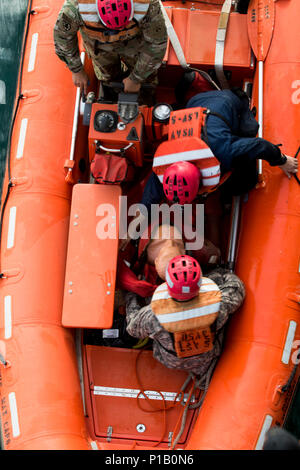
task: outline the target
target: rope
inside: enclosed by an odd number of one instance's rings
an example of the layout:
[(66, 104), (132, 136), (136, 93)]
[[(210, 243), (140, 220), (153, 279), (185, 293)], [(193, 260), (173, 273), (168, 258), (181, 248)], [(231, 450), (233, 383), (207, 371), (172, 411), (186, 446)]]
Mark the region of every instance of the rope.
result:
[[(295, 178), (299, 185), (300, 185), (300, 181), (296, 173), (293, 174)], [(300, 145), (294, 157), (295, 158), (297, 158), (300, 151)]]
[[(181, 404), (183, 407), (181, 411), (175, 426), (175, 430), (173, 433), (173, 437), (181, 420), (181, 426), (178, 434), (176, 437), (176, 445), (182, 434), (185, 426), (187, 413), (189, 409), (190, 402), (194, 392), (197, 387), (195, 387), (196, 380), (193, 373), (189, 374), (179, 391), (176, 395), (171, 405), (167, 406), (165, 398), (161, 392), (156, 390), (156, 391), (162, 398), (163, 406), (155, 406), (153, 402), (146, 394), (139, 375), (138, 369), (138, 362), (143, 352), (147, 348), (143, 348), (145, 349), (140, 350), (136, 358), (136, 362), (135, 367), (137, 380), (140, 391), (137, 396), (137, 403), (139, 408), (143, 411), (147, 413), (159, 412), (163, 412), (163, 431), (161, 437), (158, 442), (150, 447), (157, 447), (163, 440), (166, 432), (167, 420), (167, 412), (172, 409)], [(193, 380), (191, 388), (188, 395), (186, 403), (183, 406), (184, 393), (191, 380)], [(151, 409), (146, 409), (142, 407), (139, 400), (142, 394), (149, 405)], [(139, 445), (136, 440), (133, 444), (132, 450)], [(172, 447), (172, 441), (171, 444)]]
[[(164, 396), (160, 391), (156, 391), (162, 398), (163, 403), (162, 407), (155, 406), (153, 402), (149, 398), (146, 394), (139, 375), (138, 368), (138, 362), (145, 348), (140, 350), (136, 358), (135, 368), (137, 381), (140, 391), (137, 396), (137, 403), (139, 408), (143, 411), (147, 413), (159, 412), (163, 412), (163, 431), (161, 437), (158, 442), (150, 447), (156, 447), (163, 441), (166, 431), (166, 415), (167, 411), (168, 411), (181, 403), (183, 399), (183, 394), (179, 401), (176, 401), (182, 392), (182, 390), (176, 394), (173, 403), (169, 406), (166, 405), (166, 401)], [(139, 399), (142, 394), (146, 401), (152, 409), (148, 410), (142, 407), (140, 403)], [(133, 445), (132, 449), (139, 445), (136, 440)]]
[(174, 28), (172, 23), (163, 5), (161, 0), (159, 0), (160, 7), (164, 18), (165, 23), (168, 36), (173, 47), (175, 53), (179, 62), (183, 69), (190, 71), (194, 71), (198, 72), (208, 81), (218, 90), (220, 90), (220, 88), (214, 81), (207, 72), (191, 67), (187, 64), (182, 47)]
[[(193, 386), (190, 391), (189, 396), (180, 416), (179, 419), (181, 418), (181, 426), (176, 438), (172, 439), (171, 450), (174, 450), (180, 439), (183, 433), (185, 428), (188, 410), (200, 408), (202, 405), (208, 389), (211, 379), (213, 371), (217, 362), (217, 358), (215, 358), (210, 367), (206, 375), (198, 380), (193, 379)], [(192, 393), (197, 389), (204, 390), (198, 402), (194, 404), (189, 404), (192, 397)], [(175, 435), (175, 432), (178, 424), (176, 424), (174, 432)], [(189, 377), (194, 377), (191, 373)], [(202, 383), (205, 378), (204, 386)]]
[[(181, 404), (183, 407), (180, 413), (174, 428), (172, 440), (170, 446), (170, 450), (174, 450), (180, 439), (184, 431), (186, 423), (188, 411), (197, 409), (201, 407), (208, 390), (214, 369), (218, 360), (218, 356), (213, 360), (206, 374), (197, 380), (193, 373), (190, 373), (178, 392), (175, 397), (173, 403), (169, 406), (166, 405), (166, 401), (163, 395), (160, 391), (155, 391), (162, 397), (163, 407), (156, 407), (146, 394), (139, 375), (138, 368), (138, 362), (143, 352), (146, 348), (140, 350), (136, 358), (135, 368), (137, 381), (140, 391), (137, 396), (137, 403), (139, 408), (143, 411), (148, 413), (159, 412), (163, 411), (163, 430), (160, 440), (150, 447), (156, 447), (163, 441), (166, 431), (166, 426), (167, 422), (166, 415), (167, 411)], [(204, 391), (197, 402), (193, 404), (190, 403), (193, 396), (197, 389)], [(146, 400), (152, 409), (148, 410), (141, 406), (139, 399), (142, 394)], [(192, 384), (186, 401), (183, 405), (184, 392), (191, 381), (192, 379)], [(132, 450), (139, 445), (136, 440), (133, 444)], [(179, 424), (181, 422), (179, 431), (175, 437)]]
[[(187, 413), (189, 409), (190, 402), (194, 391), (196, 390), (195, 384), (196, 380), (192, 373), (189, 377), (193, 377), (193, 383), (191, 388), (186, 402), (179, 417), (174, 430), (170, 448), (173, 451), (178, 442), (181, 437), (185, 427), (187, 417)], [(181, 419), (181, 426), (179, 431), (175, 439), (173, 439), (179, 423)]]
[(297, 369), (298, 365), (298, 361), (294, 366), (288, 380), (285, 385), (284, 384), (281, 388), (281, 392), (285, 393), (290, 387), (295, 376)]
[(224, 63), (224, 59), (225, 43), (228, 24), (232, 3), (232, 0), (225, 0), (221, 11), (217, 33), (215, 53), (215, 69), (217, 77), (222, 89), (228, 89), (229, 87), (228, 82), (225, 76), (223, 68)]

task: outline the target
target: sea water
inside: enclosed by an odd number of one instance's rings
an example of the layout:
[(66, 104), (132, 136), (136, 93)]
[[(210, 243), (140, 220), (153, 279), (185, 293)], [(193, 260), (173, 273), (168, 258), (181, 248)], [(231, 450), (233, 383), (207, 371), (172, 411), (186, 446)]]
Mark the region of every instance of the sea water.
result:
[(19, 67), (20, 63), (24, 29), (28, 4), (28, 0), (0, 0), (0, 191), (2, 191), (2, 186), (6, 163), (9, 132), (16, 94)]

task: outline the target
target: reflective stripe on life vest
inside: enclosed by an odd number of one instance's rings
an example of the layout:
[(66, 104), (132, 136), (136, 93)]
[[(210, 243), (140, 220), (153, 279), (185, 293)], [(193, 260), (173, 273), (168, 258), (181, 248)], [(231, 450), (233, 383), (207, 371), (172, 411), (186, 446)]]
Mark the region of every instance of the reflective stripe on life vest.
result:
[(187, 302), (179, 302), (174, 300), (169, 294), (166, 282), (159, 286), (155, 291), (152, 298), (151, 305), (152, 310), (163, 327), (168, 331), (173, 333), (180, 332), (197, 328), (207, 328), (216, 320), (219, 311), (221, 299), (221, 293), (218, 287), (213, 281), (208, 278), (203, 278), (198, 296)]
[(182, 161), (188, 161), (194, 163), (200, 170), (202, 178), (202, 184), (205, 188), (215, 186), (220, 182), (220, 166), (219, 162), (205, 142), (198, 137), (191, 137), (189, 138), (185, 138), (166, 141), (160, 144), (154, 156), (153, 163), (153, 170), (156, 174), (161, 182), (163, 182), (163, 176), (166, 170), (171, 164)]
[(143, 19), (147, 12), (149, 7), (149, 2), (148, 0), (142, 1), (141, 0), (139, 1), (134, 2), (134, 13), (133, 17), (139, 22)]
[(94, 26), (98, 25), (98, 27), (100, 22), (99, 17), (97, 11), (96, 2), (90, 3), (92, 2), (85, 2), (84, 0), (80, 0), (82, 1), (78, 4), (78, 9), (81, 16), (84, 22), (89, 22), (94, 23)]

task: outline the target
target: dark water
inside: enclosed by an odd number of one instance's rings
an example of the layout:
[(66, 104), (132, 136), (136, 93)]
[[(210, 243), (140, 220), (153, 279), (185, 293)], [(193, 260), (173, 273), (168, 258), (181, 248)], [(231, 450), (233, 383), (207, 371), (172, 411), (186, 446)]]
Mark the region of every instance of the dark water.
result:
[(27, 9), (28, 0), (0, 0), (0, 187), (2, 191), (2, 184), (5, 168), (8, 137), (16, 91), (19, 65), (23, 39), (23, 35)]
[[(28, 2), (30, 0), (0, 0), (0, 196), (2, 191), (2, 187), (6, 164), (8, 139), (15, 99), (23, 38)], [(0, 451), (2, 448), (1, 429), (0, 431)]]

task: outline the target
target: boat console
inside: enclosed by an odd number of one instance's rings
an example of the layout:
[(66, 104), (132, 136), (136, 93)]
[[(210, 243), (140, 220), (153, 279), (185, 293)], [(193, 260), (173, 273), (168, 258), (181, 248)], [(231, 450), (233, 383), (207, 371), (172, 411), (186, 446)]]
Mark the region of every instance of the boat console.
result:
[(101, 103), (96, 102), (92, 105), (90, 126), (89, 131), (89, 157), (91, 162), (95, 158), (95, 154), (103, 152), (116, 154), (121, 156), (125, 156), (134, 164), (139, 167), (143, 165), (144, 137), (143, 139), (144, 124), (143, 116), (139, 109), (136, 100), (123, 106), (128, 109), (127, 116), (122, 116), (120, 106), (120, 102), (115, 104)]
[[(133, 181), (138, 169), (142, 170), (146, 163), (145, 158), (147, 151), (150, 158), (163, 135), (167, 133), (167, 126), (172, 108), (168, 103), (159, 103), (152, 107), (139, 103), (139, 95), (134, 93), (125, 93), (121, 91), (118, 95), (118, 102), (103, 99), (88, 101), (85, 105), (83, 121), (89, 126), (88, 139), (88, 145), (89, 163), (91, 167), (91, 175), (97, 183), (121, 183), (127, 181)], [(113, 84), (121, 89), (123, 84)]]

